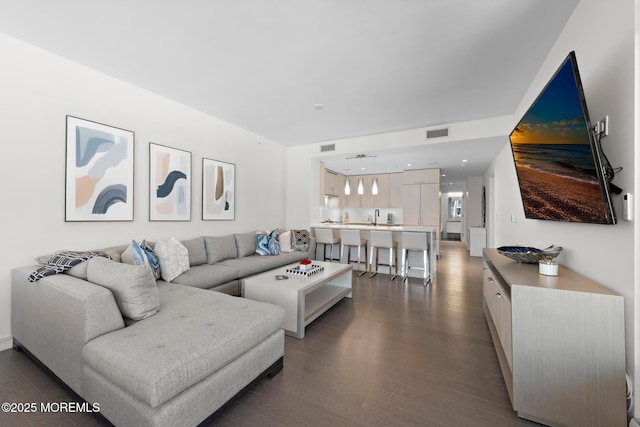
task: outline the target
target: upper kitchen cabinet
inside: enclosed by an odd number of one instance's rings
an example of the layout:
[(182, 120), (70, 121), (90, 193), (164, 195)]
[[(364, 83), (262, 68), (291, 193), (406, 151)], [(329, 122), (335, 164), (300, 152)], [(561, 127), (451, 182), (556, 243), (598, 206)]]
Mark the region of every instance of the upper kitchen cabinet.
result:
[(403, 179), (403, 184), (421, 184), (425, 183), (432, 184), (440, 184), (440, 169), (422, 169), (420, 170), (407, 170), (402, 173)]
[(403, 208), (403, 173), (390, 173), (389, 176), (389, 208)]
[(331, 170), (325, 169), (325, 174), (324, 187), (325, 191), (324, 194), (332, 196), (341, 196), (344, 192), (344, 181), (343, 176)]
[[(319, 194), (319, 207), (342, 207), (344, 203), (344, 192), (345, 178), (344, 176), (326, 168), (324, 163), (320, 162)], [(337, 200), (337, 204), (332, 202), (332, 206), (326, 206), (327, 196), (330, 196), (334, 202)]]
[[(375, 208), (390, 208), (390, 174), (380, 174), (378, 175), (373, 175), (372, 180), (377, 178), (378, 186), (378, 194), (373, 196)], [(371, 184), (373, 186), (373, 180)]]

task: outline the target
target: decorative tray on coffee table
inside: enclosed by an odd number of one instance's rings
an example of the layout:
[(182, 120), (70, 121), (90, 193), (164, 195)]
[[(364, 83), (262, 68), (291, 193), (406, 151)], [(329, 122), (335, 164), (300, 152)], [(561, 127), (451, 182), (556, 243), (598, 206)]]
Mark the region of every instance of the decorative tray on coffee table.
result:
[(324, 267), (319, 265), (312, 264), (310, 269), (304, 270), (303, 270), (299, 267), (292, 268), (288, 268), (286, 271), (287, 274), (298, 275), (307, 277), (318, 273), (324, 270)]

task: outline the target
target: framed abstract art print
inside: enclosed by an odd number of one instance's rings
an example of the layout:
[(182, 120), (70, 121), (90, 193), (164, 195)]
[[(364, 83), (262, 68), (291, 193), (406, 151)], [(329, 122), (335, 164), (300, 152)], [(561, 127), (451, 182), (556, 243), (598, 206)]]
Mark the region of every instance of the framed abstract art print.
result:
[(153, 143), (149, 144), (150, 161), (150, 212), (149, 217), (150, 221), (190, 221), (191, 217), (191, 152), (177, 149)]
[(202, 177), (203, 181), (202, 190), (202, 220), (235, 220), (235, 164), (204, 158), (203, 157), (202, 168)]
[(65, 221), (132, 221), (134, 212), (133, 205), (134, 163), (134, 132), (67, 115), (66, 122), (66, 156)]

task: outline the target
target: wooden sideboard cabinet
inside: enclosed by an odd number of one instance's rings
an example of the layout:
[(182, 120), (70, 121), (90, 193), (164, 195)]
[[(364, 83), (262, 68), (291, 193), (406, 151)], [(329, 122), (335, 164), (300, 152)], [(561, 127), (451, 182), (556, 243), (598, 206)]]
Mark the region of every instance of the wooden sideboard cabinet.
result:
[(538, 274), (538, 265), (518, 263), (499, 254), (496, 249), (483, 249), (483, 307), (512, 405), (518, 416), (551, 426), (601, 426), (622, 427), (626, 425), (626, 407), (624, 306), (623, 297), (603, 286), (569, 269), (560, 266), (558, 276), (546, 276)]

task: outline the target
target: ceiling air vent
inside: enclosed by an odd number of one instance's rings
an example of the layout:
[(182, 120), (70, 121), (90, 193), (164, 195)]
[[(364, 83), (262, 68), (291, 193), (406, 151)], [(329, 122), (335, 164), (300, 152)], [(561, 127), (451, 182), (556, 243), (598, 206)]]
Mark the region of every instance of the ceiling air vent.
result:
[(440, 128), (442, 129), (438, 129), (428, 130), (426, 132), (426, 139), (430, 139), (434, 138), (445, 137), (449, 135), (449, 129), (447, 128)]
[(321, 145), (321, 152), (335, 151), (335, 144), (328, 144), (326, 145)]

